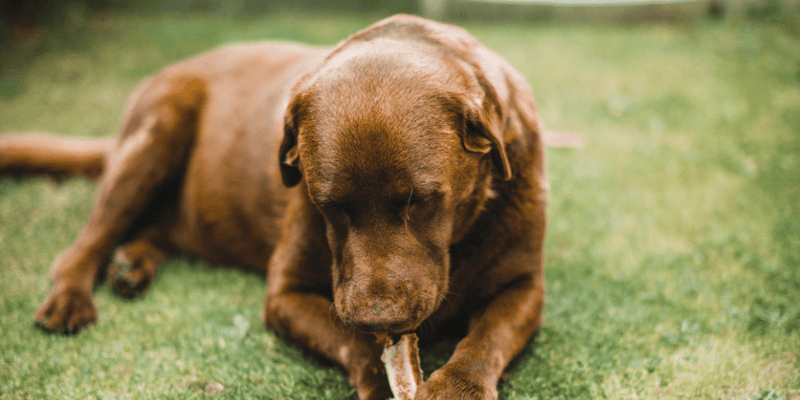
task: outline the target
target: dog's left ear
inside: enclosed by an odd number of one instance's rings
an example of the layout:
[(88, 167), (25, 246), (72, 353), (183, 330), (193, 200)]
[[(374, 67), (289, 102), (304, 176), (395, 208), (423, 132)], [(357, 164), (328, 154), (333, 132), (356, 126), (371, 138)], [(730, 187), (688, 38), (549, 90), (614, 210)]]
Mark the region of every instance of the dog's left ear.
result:
[(305, 100), (303, 95), (299, 93), (288, 106), (284, 119), (284, 135), (279, 150), (279, 159), (281, 176), (283, 184), (287, 187), (293, 187), (297, 185), (302, 178), (302, 174), (299, 164), (298, 135), (298, 121), (305, 106)]
[(509, 180), (512, 175), (510, 164), (506, 152), (503, 137), (505, 125), (501, 116), (502, 114), (500, 107), (496, 100), (496, 94), (489, 88), (492, 92), (465, 105), (466, 130), (463, 134), (462, 139), (463, 146), (467, 151), (485, 154), (491, 152), (492, 161), (503, 180)]

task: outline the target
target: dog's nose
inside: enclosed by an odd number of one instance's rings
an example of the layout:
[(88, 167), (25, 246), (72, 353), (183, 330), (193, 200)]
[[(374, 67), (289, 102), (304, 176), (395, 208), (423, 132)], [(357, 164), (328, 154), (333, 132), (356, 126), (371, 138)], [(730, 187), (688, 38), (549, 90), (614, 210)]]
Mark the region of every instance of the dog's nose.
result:
[(358, 302), (360, 304), (354, 304), (351, 315), (348, 322), (359, 330), (370, 332), (383, 331), (387, 331), (393, 333), (413, 329), (415, 322), (411, 310), (407, 308), (405, 299), (392, 299), (384, 297), (374, 297)]

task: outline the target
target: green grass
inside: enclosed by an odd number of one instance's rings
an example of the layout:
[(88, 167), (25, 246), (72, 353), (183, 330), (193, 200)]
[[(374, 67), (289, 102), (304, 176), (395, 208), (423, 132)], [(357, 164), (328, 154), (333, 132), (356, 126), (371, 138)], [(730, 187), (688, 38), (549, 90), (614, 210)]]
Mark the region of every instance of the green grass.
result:
[[(550, 129), (584, 133), (588, 144), (581, 150), (551, 149), (547, 155), (551, 189), (546, 276), (548, 291), (545, 321), (538, 335), (514, 363), (499, 388), (501, 399), (799, 399), (800, 391), (800, 38), (783, 28), (765, 24), (700, 22), (686, 26), (656, 25), (611, 26), (466, 24), (472, 33), (515, 65), (527, 78), (537, 96), (543, 123)], [(356, 398), (340, 371), (315, 361), (262, 327), (260, 313), (265, 292), (263, 278), (184, 257), (170, 259), (145, 297), (131, 301), (120, 299), (102, 285), (94, 295), (101, 317), (96, 325), (74, 337), (50, 336), (33, 328), (33, 314), (50, 289), (47, 274), (52, 259), (75, 239), (92, 205), (93, 185), (78, 179), (56, 185), (44, 179), (18, 181), (0, 177), (0, 399), (57, 398), (222, 398), (309, 399)], [(0, 78), (0, 131), (50, 131), (73, 135), (103, 136), (115, 133), (129, 92), (146, 76), (175, 61), (227, 42), (277, 39), (332, 45), (376, 19), (353, 15), (278, 14), (238, 20), (199, 15), (140, 16), (113, 14), (51, 28), (39, 41), (20, 44), (5, 53)], [(443, 341), (422, 357), (427, 374), (445, 361), (454, 343)]]

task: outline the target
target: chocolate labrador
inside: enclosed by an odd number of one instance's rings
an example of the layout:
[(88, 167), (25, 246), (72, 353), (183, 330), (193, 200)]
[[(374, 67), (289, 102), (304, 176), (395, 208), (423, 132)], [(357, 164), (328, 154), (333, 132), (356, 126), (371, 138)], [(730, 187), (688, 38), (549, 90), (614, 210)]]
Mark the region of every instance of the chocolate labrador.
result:
[(385, 399), (391, 395), (374, 334), (431, 333), (454, 321), (465, 321), (466, 333), (449, 361), (420, 387), (416, 399), (495, 399), (497, 382), (510, 360), (517, 355), (541, 323), (544, 294), (543, 247), (547, 191), (542, 133), (531, 91), (523, 79), (510, 65), (461, 29), (411, 16), (394, 16), (365, 29), (330, 50), (272, 43), (229, 46), (171, 66), (142, 84), (132, 95), (119, 137), (105, 140), (73, 140), (44, 135), (0, 137), (0, 172), (87, 176), (100, 179), (95, 205), (76, 243), (57, 257), (51, 271), (52, 291), (35, 315), (38, 324), (48, 331), (73, 332), (97, 320), (91, 291), (99, 272), (110, 262), (108, 277), (115, 290), (129, 296), (143, 291), (153, 279), (160, 262), (171, 252), (188, 252), (214, 262), (267, 272), (267, 295), (263, 322), (282, 336), (341, 365), (362, 399)]

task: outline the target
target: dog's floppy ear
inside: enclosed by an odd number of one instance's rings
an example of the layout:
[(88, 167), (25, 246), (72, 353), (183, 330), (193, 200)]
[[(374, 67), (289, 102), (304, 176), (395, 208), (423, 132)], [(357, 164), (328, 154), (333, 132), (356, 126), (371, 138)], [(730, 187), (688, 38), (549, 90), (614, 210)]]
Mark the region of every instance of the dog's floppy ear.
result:
[(299, 164), (298, 133), (298, 126), (299, 118), (306, 107), (305, 98), (302, 94), (297, 94), (288, 107), (284, 119), (284, 135), (279, 150), (279, 159), (281, 176), (283, 184), (287, 187), (294, 187), (301, 181), (302, 175)]
[(466, 102), (464, 109), (466, 128), (462, 138), (463, 147), (468, 151), (485, 154), (491, 152), (492, 161), (503, 180), (509, 180), (512, 175), (510, 164), (506, 153), (503, 135), (505, 124), (502, 119), (500, 107), (497, 101), (496, 94), (485, 82), (480, 82), (486, 92), (485, 96)]

